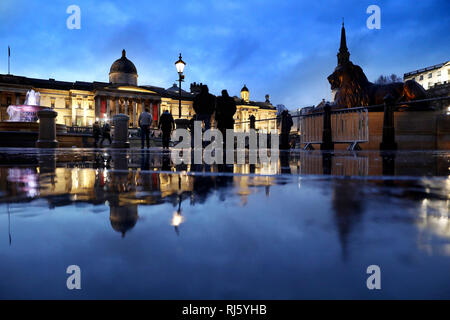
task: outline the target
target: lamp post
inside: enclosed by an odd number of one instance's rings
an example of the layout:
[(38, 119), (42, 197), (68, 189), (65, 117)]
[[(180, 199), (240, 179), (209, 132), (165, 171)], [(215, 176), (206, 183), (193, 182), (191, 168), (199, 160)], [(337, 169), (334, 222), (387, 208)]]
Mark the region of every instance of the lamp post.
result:
[(180, 52), (179, 58), (175, 63), (176, 68), (179, 75), (179, 118), (181, 118), (181, 98), (182, 100), (181, 91), (181, 82), (185, 81), (184, 80), (184, 77), (183, 72), (186, 64), (182, 59), (181, 53)]

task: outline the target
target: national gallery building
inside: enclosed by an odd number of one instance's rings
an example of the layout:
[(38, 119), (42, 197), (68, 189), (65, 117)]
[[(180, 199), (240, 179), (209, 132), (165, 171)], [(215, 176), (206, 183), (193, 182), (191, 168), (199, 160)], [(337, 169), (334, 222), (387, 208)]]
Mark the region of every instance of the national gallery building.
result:
[[(90, 126), (97, 120), (101, 122), (110, 119), (115, 115), (120, 113), (127, 114), (130, 118), (130, 127), (137, 127), (139, 114), (147, 107), (153, 115), (155, 127), (163, 110), (169, 110), (175, 119), (179, 119), (179, 89), (175, 84), (169, 89), (147, 85), (138, 85), (138, 73), (134, 63), (127, 58), (125, 50), (122, 50), (122, 57), (112, 64), (109, 75), (109, 82), (72, 82), (58, 81), (54, 79), (37, 79), (11, 75), (0, 75), (0, 121), (8, 120), (7, 108), (11, 105), (23, 105), (28, 91), (32, 89), (40, 94), (40, 105), (54, 109), (58, 113), (57, 123), (66, 125), (83, 127)], [(235, 129), (240, 130), (248, 129), (249, 124), (239, 124), (239, 122), (247, 121), (250, 115), (254, 115), (258, 119), (267, 119), (276, 117), (276, 109), (270, 102), (267, 95), (265, 102), (255, 102), (249, 100), (249, 91), (245, 85), (241, 92), (241, 98), (234, 97), (237, 103), (237, 111), (235, 115), (236, 124)], [(189, 92), (181, 90), (182, 107), (181, 112), (181, 118), (190, 119), (195, 113), (193, 109), (193, 101), (195, 94), (199, 92), (199, 85), (192, 83)], [(273, 132), (277, 130), (275, 120), (256, 122), (256, 128), (266, 132)]]

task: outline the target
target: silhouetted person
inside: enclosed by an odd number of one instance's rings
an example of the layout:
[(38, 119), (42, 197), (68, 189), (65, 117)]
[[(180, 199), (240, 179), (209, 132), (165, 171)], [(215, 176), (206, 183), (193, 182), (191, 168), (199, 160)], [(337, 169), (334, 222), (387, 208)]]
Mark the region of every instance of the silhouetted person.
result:
[(144, 146), (144, 140), (145, 138), (147, 144), (147, 148), (150, 148), (150, 140), (149, 136), (150, 132), (150, 127), (152, 123), (153, 119), (152, 115), (149, 113), (149, 109), (147, 107), (144, 112), (141, 113), (138, 120), (139, 126), (141, 130), (141, 147), (143, 150)]
[(165, 110), (163, 114), (161, 115), (158, 128), (159, 126), (160, 130), (161, 128), (162, 134), (163, 149), (168, 149), (172, 130), (173, 130), (175, 126), (174, 124), (174, 120), (171, 114), (168, 110)]
[(255, 129), (255, 125), (256, 119), (254, 115), (252, 115), (249, 117), (250, 125), (250, 129)]
[(293, 121), (291, 116), (288, 111), (289, 110), (284, 110), (281, 114), (281, 137), (280, 149), (290, 149), (289, 136), (290, 131), (292, 126), (293, 126)]
[(216, 102), (217, 102), (216, 109), (216, 115), (215, 115), (217, 123), (217, 128), (222, 132), (223, 138), (224, 146), (226, 146), (226, 129), (234, 129), (234, 121), (233, 117), (236, 111), (236, 103), (234, 99), (228, 95), (227, 90), (222, 90), (222, 96), (217, 97)]
[(102, 139), (100, 143), (101, 146), (103, 146), (103, 143), (105, 139), (108, 139), (110, 145), (112, 142), (110, 132), (111, 132), (111, 128), (108, 122), (105, 122), (102, 129)]
[(205, 130), (208, 130), (210, 127), (211, 117), (215, 110), (216, 100), (214, 96), (210, 94), (207, 85), (202, 85), (200, 93), (194, 98), (193, 105), (194, 110), (197, 116), (195, 120), (203, 121), (205, 126)]
[(100, 139), (101, 133), (101, 129), (99, 124), (96, 120), (93, 126), (93, 131), (94, 143), (94, 147), (96, 148), (98, 147), (98, 143)]

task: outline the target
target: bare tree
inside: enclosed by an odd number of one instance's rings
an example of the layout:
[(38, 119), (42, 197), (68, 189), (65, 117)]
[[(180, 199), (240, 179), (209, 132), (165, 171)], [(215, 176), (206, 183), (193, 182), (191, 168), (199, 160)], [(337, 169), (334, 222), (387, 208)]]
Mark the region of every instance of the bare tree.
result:
[(377, 84), (387, 84), (397, 82), (402, 82), (402, 79), (395, 74), (392, 74), (389, 76), (380, 75), (378, 79), (374, 82)]

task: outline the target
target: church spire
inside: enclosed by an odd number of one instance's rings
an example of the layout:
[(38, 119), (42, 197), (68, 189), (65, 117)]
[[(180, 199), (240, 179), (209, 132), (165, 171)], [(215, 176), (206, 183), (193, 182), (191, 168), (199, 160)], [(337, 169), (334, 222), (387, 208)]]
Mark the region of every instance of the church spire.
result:
[(349, 59), (350, 55), (350, 54), (347, 47), (346, 40), (346, 36), (344, 24), (344, 19), (342, 23), (341, 35), (341, 39), (339, 51), (337, 55), (338, 59), (338, 65), (342, 65), (350, 61)]

